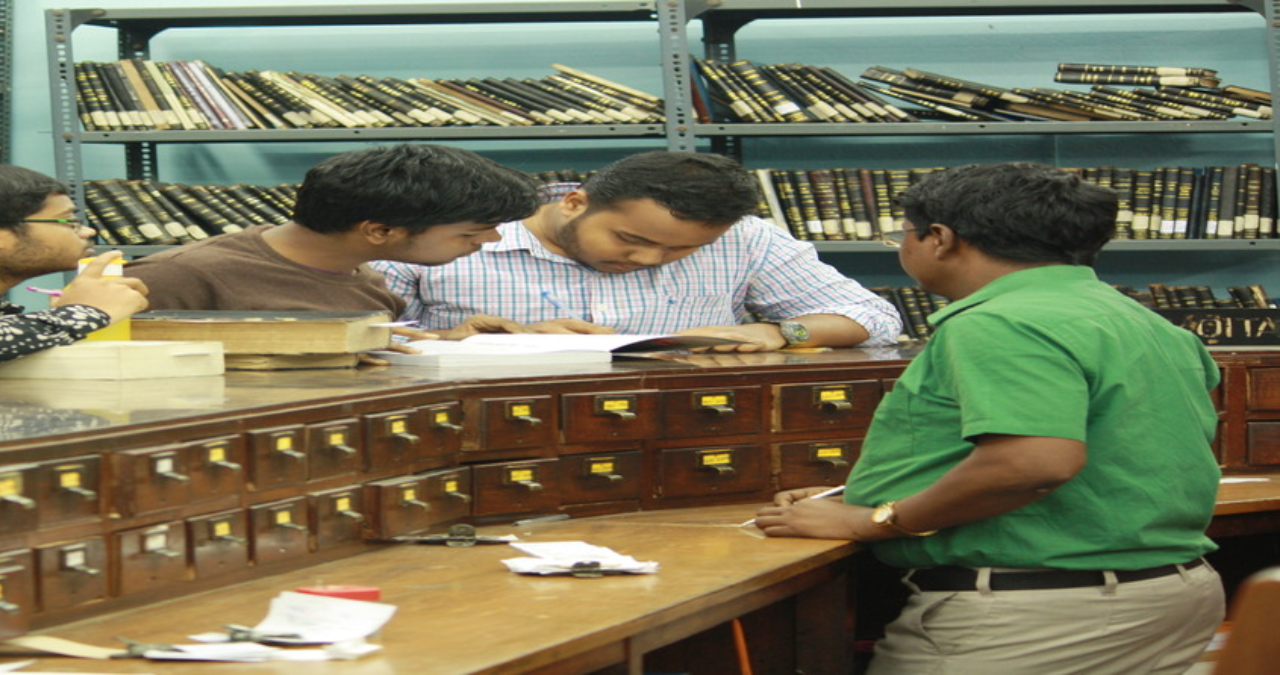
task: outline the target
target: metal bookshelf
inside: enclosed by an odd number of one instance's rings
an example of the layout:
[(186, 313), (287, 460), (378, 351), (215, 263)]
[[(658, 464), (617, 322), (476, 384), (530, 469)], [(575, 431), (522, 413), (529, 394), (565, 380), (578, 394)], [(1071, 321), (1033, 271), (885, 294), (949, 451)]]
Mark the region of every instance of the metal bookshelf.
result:
[[(356, 6), (116, 9), (47, 9), (46, 20), (57, 176), (70, 185), (77, 200), (83, 200), (80, 187), (83, 180), (81, 146), (86, 143), (117, 144), (125, 147), (125, 175), (131, 179), (158, 180), (159, 170), (156, 148), (158, 144), (329, 141), (364, 141), (648, 138), (664, 139), (671, 150), (692, 148), (687, 100), (690, 86), (683, 67), (671, 64), (668, 55), (684, 50), (686, 21), (681, 3), (646, 0), (618, 0), (594, 2), (476, 2), (418, 5), (360, 5)], [(340, 129), (85, 132), (76, 116), (73, 35), (77, 28), (87, 25), (115, 28), (117, 32), (118, 57), (148, 59), (151, 39), (163, 31), (186, 28), (295, 27), (309, 26), (573, 22), (653, 22), (660, 37), (654, 64), (664, 74), (665, 124), (567, 125), (524, 127), (404, 127)]]

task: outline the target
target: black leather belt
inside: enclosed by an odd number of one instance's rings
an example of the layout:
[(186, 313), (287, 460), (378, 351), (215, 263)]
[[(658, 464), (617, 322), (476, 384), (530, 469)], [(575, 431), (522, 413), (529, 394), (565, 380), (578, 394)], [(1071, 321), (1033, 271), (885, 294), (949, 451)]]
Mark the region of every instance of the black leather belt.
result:
[[(1017, 590), (1039, 590), (1100, 586), (1106, 585), (1105, 572), (1088, 570), (1047, 570), (1043, 571), (996, 572), (990, 573), (990, 589), (994, 591)], [(978, 569), (954, 566), (940, 566), (932, 568), (921, 568), (914, 571), (908, 580), (923, 591), (977, 591)], [(1178, 572), (1178, 566), (1172, 564), (1136, 570), (1114, 570), (1118, 583), (1144, 580), (1171, 575)], [(1202, 557), (1182, 565), (1183, 569), (1192, 569), (1205, 563)]]

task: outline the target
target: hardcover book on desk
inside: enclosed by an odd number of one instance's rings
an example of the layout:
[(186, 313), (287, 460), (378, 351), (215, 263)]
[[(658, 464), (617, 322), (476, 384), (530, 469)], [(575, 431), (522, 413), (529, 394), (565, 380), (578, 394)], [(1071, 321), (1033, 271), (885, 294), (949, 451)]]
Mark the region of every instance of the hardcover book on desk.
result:
[(384, 325), (392, 319), (387, 312), (354, 311), (350, 312), (285, 311), (200, 311), (173, 310), (148, 312), (136, 315), (132, 318), (132, 335), (137, 340), (206, 340), (221, 342), (227, 356), (226, 367), (233, 370), (352, 367), (357, 364), (359, 352), (385, 348), (390, 342), (391, 329)]
[(199, 341), (85, 341), (75, 344), (56, 347), (18, 359), (0, 364), (0, 379), (122, 380), (220, 375), (224, 372), (223, 346), (217, 342)]

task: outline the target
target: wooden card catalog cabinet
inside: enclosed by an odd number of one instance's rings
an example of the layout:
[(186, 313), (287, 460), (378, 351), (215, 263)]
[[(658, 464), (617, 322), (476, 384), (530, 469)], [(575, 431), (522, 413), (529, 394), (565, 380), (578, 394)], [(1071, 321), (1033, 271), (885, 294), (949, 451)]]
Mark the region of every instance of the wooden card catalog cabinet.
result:
[(805, 431), (825, 429), (866, 429), (882, 394), (880, 381), (865, 380), (845, 382), (774, 385), (774, 431)]
[(175, 522), (121, 531), (114, 534), (119, 569), (117, 594), (122, 596), (172, 585), (183, 581), (186, 577), (186, 532), (181, 522)]
[(36, 529), (39, 518), (37, 495), (37, 473), (35, 465), (0, 465), (0, 536), (32, 531)]
[(310, 461), (305, 450), (303, 427), (298, 424), (279, 427), (247, 431), (251, 469), (250, 480), (254, 490), (261, 491), (283, 486), (300, 485), (306, 480)]
[[(1280, 421), (1251, 420), (1246, 423), (1246, 442), (1245, 461), (1248, 466), (1273, 470), (1280, 465)], [(1247, 369), (1247, 379), (1248, 387), (1246, 408), (1249, 413), (1266, 413), (1280, 411), (1280, 368), (1267, 368), (1255, 367)]]
[(101, 458), (97, 456), (84, 456), (40, 464), (37, 474), (39, 478), (39, 520), (42, 527), (71, 522), (97, 519), (101, 513)]
[(433, 468), (450, 465), (456, 461), (461, 448), (461, 440), (464, 429), (462, 407), (458, 401), (423, 406), (419, 409), (425, 421), (426, 431), (423, 440), (422, 456), (425, 461), (424, 468)]
[(0, 553), (0, 641), (24, 634), (28, 629), (31, 615), (35, 612), (35, 595), (36, 583), (32, 563), (32, 555), (30, 551), (11, 551)]
[(197, 579), (211, 578), (248, 567), (250, 557), (248, 529), (245, 512), (239, 509), (194, 517), (187, 520), (187, 535), (190, 546), (194, 571)]
[(715, 387), (704, 389), (684, 389), (665, 391), (661, 394), (662, 408), (661, 438), (675, 438), (755, 434), (761, 431), (762, 408), (760, 387)]
[(475, 503), (473, 513), (474, 517), (527, 513), (552, 513), (557, 511), (560, 503), (560, 483), (558, 473), (558, 459), (545, 459), (533, 461), (479, 465), (472, 467), (473, 474)]
[(446, 525), (470, 518), (473, 512), (473, 480), (470, 468), (458, 468), (428, 472), (422, 475), (423, 493), (432, 508), (431, 526)]
[(191, 498), (193, 502), (231, 498), (238, 500), (244, 489), (247, 478), (245, 468), (245, 445), (241, 436), (235, 435), (196, 440), (185, 444), (192, 469), (191, 480)]
[(362, 541), (362, 528), (366, 520), (361, 488), (357, 486), (308, 495), (312, 526), (315, 536), (316, 550), (324, 550), (342, 544)]
[(658, 403), (656, 391), (629, 391), (621, 392), (566, 394), (561, 397), (561, 416), (565, 443), (584, 443), (623, 440), (642, 440), (653, 437), (657, 427), (658, 417)]
[(403, 409), (365, 415), (364, 419), (368, 470), (374, 472), (396, 469), (408, 470), (424, 456), (424, 439), (428, 433), (425, 414), (419, 409)]
[(859, 455), (862, 439), (843, 439), (838, 440), (815, 442), (783, 443), (778, 446), (781, 466), (779, 482), (779, 489), (785, 489), (825, 485), (840, 485), (845, 483), (848, 474)]
[(114, 506), (121, 515), (130, 516), (149, 513), (164, 509), (184, 506), (190, 502), (192, 475), (187, 446), (174, 445), (117, 452), (110, 456), (114, 475)]
[(37, 548), (36, 555), (37, 561), (40, 610), (45, 613), (58, 611), (102, 600), (107, 596), (107, 555), (105, 543), (99, 536), (76, 541)]
[(468, 467), (434, 471), (423, 474), (393, 478), (364, 484), (370, 512), (371, 530), (377, 538), (387, 538), (426, 531), (434, 526), (454, 523), (469, 518), (472, 512), (471, 475)]
[(534, 448), (540, 449), (535, 454), (542, 455), (549, 454), (549, 447), (554, 441), (552, 400), (550, 396), (540, 395), (514, 398), (482, 398), (472, 404), (478, 408), (477, 421), (478, 448), (464, 443), (465, 452)]
[(771, 475), (769, 458), (763, 448), (757, 445), (725, 446), (661, 450), (661, 469), (662, 493), (665, 498), (710, 497), (719, 494), (734, 494), (758, 492), (769, 488)]
[(254, 561), (261, 565), (302, 557), (310, 552), (307, 508), (303, 497), (299, 497), (250, 507), (251, 549)]
[(365, 466), (361, 451), (362, 442), (358, 419), (350, 418), (314, 424), (305, 425), (306, 450), (308, 455), (308, 479), (313, 480), (344, 475), (353, 475)]
[(629, 501), (639, 501), (641, 488), (642, 453), (636, 449), (605, 454), (569, 455), (560, 457), (561, 499), (563, 504), (578, 504)]

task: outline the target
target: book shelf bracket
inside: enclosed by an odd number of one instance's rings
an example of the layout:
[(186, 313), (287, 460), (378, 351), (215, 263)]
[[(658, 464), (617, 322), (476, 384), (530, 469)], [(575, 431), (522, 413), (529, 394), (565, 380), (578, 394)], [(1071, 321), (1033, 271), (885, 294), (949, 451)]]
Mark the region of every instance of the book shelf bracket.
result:
[(0, 0), (0, 162), (6, 163), (10, 161), (10, 153), (11, 125), (10, 121), (11, 109), (12, 61), (12, 5), (11, 0)]
[(684, 13), (684, 4), (679, 2), (668, 2), (661, 5), (659, 33), (660, 39), (660, 59), (671, 59), (662, 68), (664, 104), (664, 127), (666, 134), (668, 151), (696, 151), (695, 142), (692, 133), (692, 114), (691, 89), (692, 85), (691, 60), (683, 56), (687, 44), (686, 19)]

